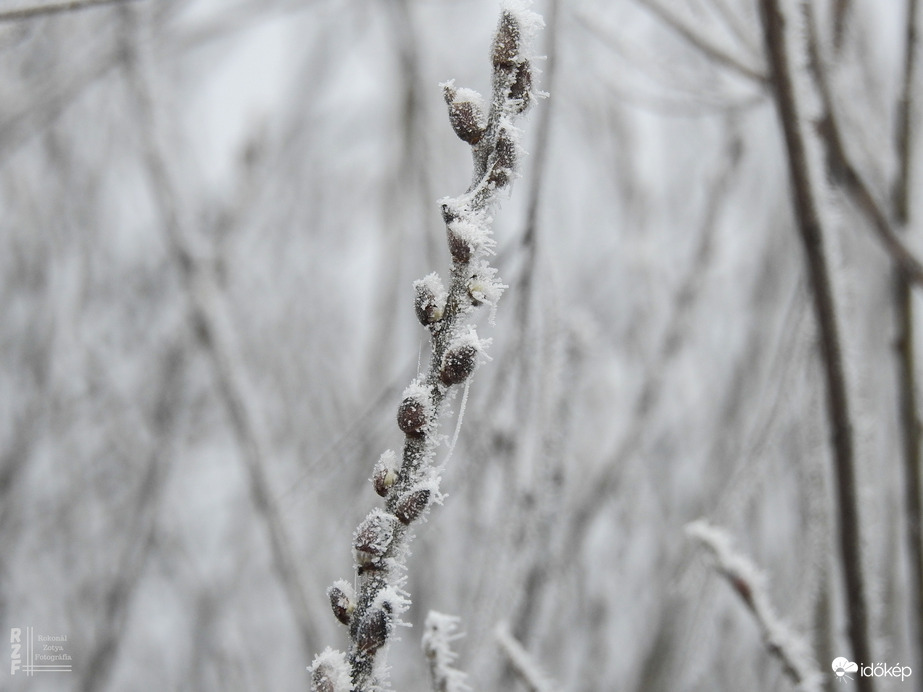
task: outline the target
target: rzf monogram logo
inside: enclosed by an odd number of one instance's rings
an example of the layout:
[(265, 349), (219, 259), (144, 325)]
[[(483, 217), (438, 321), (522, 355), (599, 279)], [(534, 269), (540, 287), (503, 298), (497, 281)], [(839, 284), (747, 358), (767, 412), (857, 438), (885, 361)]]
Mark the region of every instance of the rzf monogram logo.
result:
[(72, 673), (72, 659), (67, 650), (68, 636), (61, 634), (36, 634), (33, 627), (18, 628), (14, 627), (10, 629), (10, 674), (14, 676), (18, 672), (30, 677), (38, 673)]
[(10, 642), (11, 646), (11, 675), (14, 675), (21, 667), (21, 632), (20, 628), (11, 628)]

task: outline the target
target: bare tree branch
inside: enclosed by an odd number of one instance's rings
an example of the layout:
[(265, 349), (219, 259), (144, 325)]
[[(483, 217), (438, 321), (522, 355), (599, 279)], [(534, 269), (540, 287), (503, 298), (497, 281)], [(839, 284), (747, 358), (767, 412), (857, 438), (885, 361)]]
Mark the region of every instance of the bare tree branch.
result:
[(729, 534), (703, 521), (696, 521), (686, 526), (686, 533), (699, 542), (712, 553), (715, 560), (715, 568), (727, 581), (741, 599), (757, 622), (767, 650), (780, 662), (785, 673), (802, 692), (820, 692), (822, 678), (815, 663), (808, 654), (808, 644), (777, 616), (769, 597), (765, 577), (753, 563), (733, 549)]
[[(845, 584), (844, 594), (852, 653), (856, 660), (872, 662), (867, 605), (863, 572), (863, 557), (855, 467), (854, 437), (839, 325), (837, 321), (833, 283), (827, 263), (823, 222), (819, 212), (818, 193), (810, 176), (806, 141), (800, 118), (784, 16), (777, 0), (760, 0), (760, 10), (766, 53), (770, 64), (775, 100), (786, 147), (795, 217), (804, 249), (815, 316), (817, 321), (826, 388), (827, 410), (832, 447), (838, 501), (840, 558)], [(870, 692), (875, 688), (871, 677), (860, 677), (857, 682), (862, 692)]]
[(824, 112), (818, 128), (826, 152), (828, 173), (834, 181), (842, 185), (862, 213), (866, 216), (883, 248), (915, 284), (923, 285), (923, 264), (894, 230), (883, 206), (877, 201), (868, 184), (849, 158), (834, 106), (826, 69), (820, 50), (819, 39), (811, 5), (805, 5), (807, 16), (808, 51), (811, 68), (823, 106)]
[[(903, 270), (897, 267), (893, 275), (895, 308), (897, 324), (896, 355), (898, 398), (904, 479), (904, 513), (911, 575), (909, 590), (911, 636), (915, 638), (917, 667), (923, 665), (923, 506), (921, 468), (921, 434), (916, 370), (915, 323), (911, 283)], [(914, 87), (916, 75), (918, 0), (908, 0), (906, 6), (904, 61), (901, 91), (899, 96), (894, 144), (898, 162), (898, 169), (892, 192), (893, 212), (896, 223), (905, 230), (911, 226), (910, 189), (910, 176), (915, 140), (913, 123), (914, 99)]]
[(0, 23), (21, 21), (50, 15), (76, 11), (107, 5), (139, 1), (137, 0), (72, 0), (67, 2), (52, 3), (4, 11), (0, 12)]
[(769, 80), (763, 69), (751, 67), (713, 43), (707, 38), (691, 27), (669, 9), (656, 0), (635, 0), (658, 17), (668, 26), (691, 45), (699, 50), (719, 64), (727, 68), (738, 75), (759, 83), (765, 83)]
[(553, 692), (556, 688), (538, 664), (525, 648), (512, 636), (505, 622), (500, 622), (495, 629), (495, 638), (510, 664), (520, 680), (529, 692)]

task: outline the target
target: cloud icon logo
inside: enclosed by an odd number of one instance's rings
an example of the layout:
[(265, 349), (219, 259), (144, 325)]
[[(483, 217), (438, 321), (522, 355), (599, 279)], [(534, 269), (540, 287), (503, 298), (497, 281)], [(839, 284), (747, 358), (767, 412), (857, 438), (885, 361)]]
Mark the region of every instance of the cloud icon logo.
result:
[(837, 678), (845, 682), (845, 679), (852, 679), (847, 673), (854, 673), (858, 671), (858, 665), (854, 662), (852, 662), (843, 657), (837, 657), (832, 662), (831, 666)]

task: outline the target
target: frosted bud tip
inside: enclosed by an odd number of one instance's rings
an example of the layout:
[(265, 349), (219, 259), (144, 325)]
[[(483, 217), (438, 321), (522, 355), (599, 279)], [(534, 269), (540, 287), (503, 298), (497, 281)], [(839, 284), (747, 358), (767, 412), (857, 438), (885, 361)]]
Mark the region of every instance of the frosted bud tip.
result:
[(351, 584), (342, 579), (337, 581), (327, 589), (327, 594), (331, 604), (332, 609), (336, 618), (344, 625), (349, 625), (350, 620), (356, 605), (356, 597), (355, 592)]

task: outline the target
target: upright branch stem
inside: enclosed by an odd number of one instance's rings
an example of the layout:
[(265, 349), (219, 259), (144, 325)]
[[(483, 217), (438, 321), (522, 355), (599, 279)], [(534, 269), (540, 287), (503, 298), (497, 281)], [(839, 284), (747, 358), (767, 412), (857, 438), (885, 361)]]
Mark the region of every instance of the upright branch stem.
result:
[[(896, 352), (897, 380), (905, 494), (904, 509), (911, 577), (909, 595), (911, 622), (911, 634), (915, 642), (916, 667), (923, 665), (923, 511), (921, 499), (921, 430), (916, 385), (916, 373), (914, 315), (912, 296), (912, 285), (905, 272), (898, 267), (893, 275), (895, 308), (897, 327)], [(892, 192), (893, 216), (899, 229), (908, 229), (910, 225), (910, 173), (914, 142), (913, 115), (914, 106), (913, 87), (916, 76), (916, 57), (918, 0), (908, 0), (906, 10), (906, 28), (903, 77), (897, 112), (897, 122), (895, 136), (895, 151), (898, 161), (898, 169)]]
[(406, 388), (397, 415), (398, 426), (405, 436), (401, 458), (389, 450), (383, 454), (373, 472), (374, 489), (386, 499), (384, 508), (373, 509), (355, 531), (353, 542), (358, 590), (342, 579), (327, 590), (335, 616), (348, 627), (351, 645), (348, 656), (328, 649), (316, 658), (311, 670), (314, 689), (320, 692), (363, 692), (384, 686), (385, 652), (396, 622), (409, 603), (403, 588), (405, 563), (412, 536), (411, 527), (425, 516), (432, 504), (440, 502), (440, 468), (433, 462), (442, 440), (439, 421), (446, 402), (473, 373), (488, 342), (479, 339), (468, 317), (483, 303), (495, 305), (504, 288), (486, 259), (493, 251), (490, 210), (513, 179), (520, 154), (518, 131), (512, 123), (534, 100), (532, 68), (525, 52), (528, 37), (542, 22), (538, 16), (513, 3), (502, 12), (492, 51), (493, 92), (488, 111), (478, 93), (456, 87), (452, 81), (442, 85), (451, 124), (459, 138), (471, 145), (475, 172), (470, 186), (464, 194), (441, 201), (452, 265), (448, 290), (435, 273), (415, 282), (414, 306), (418, 319), (429, 330), (431, 343), (430, 365)]
[[(826, 257), (824, 231), (819, 210), (818, 193), (810, 176), (805, 135), (800, 120), (783, 13), (777, 0), (760, 0), (760, 11), (766, 52), (769, 60), (775, 100), (787, 150), (791, 188), (797, 225), (804, 248), (814, 312), (818, 327), (822, 363), (826, 388), (827, 414), (831, 434), (839, 519), (839, 538), (849, 636), (854, 660), (866, 662), (873, 661), (869, 639), (868, 616), (862, 568), (863, 561), (855, 470), (854, 442), (839, 328), (836, 317), (833, 287)], [(874, 688), (872, 678), (860, 677), (857, 681), (861, 692), (871, 692)]]

